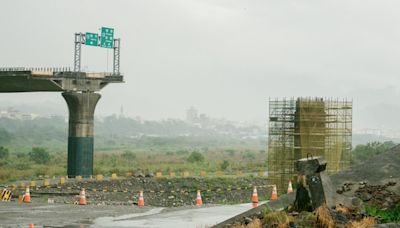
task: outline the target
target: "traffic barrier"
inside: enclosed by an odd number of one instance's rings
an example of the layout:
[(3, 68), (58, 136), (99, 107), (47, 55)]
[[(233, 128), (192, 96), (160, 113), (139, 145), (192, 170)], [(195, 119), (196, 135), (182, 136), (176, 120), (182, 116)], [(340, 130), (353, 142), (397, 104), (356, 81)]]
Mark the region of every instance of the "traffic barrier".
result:
[(81, 182), (83, 180), (82, 176), (76, 176), (75, 179), (76, 182)]
[(3, 189), (0, 196), (1, 201), (11, 201), (12, 196), (12, 192), (10, 190), (4, 189)]
[(34, 181), (30, 181), (30, 188), (32, 188), (36, 187), (36, 182)]
[(31, 199), (30, 195), (29, 186), (27, 186), (26, 189), (25, 196), (24, 194), (23, 201), (25, 203), (31, 203)]
[(79, 201), (79, 205), (86, 205), (87, 203), (86, 201), (85, 188), (82, 188), (81, 193), (80, 191)]
[(19, 195), (18, 198), (18, 202), (21, 203), (23, 202), (24, 195)]
[(156, 172), (155, 175), (155, 177), (159, 178), (162, 177), (162, 172)]
[(50, 184), (48, 179), (44, 179), (43, 184), (44, 187), (46, 187), (50, 185)]
[(26, 184), (25, 183), (21, 181), (20, 183), (19, 181), (19, 187), (20, 189), (24, 189), (26, 186)]
[(208, 174), (204, 171), (200, 171), (200, 177), (206, 177), (207, 175)]
[(141, 191), (140, 190), (138, 199), (137, 204), (139, 206), (144, 206), (144, 202), (143, 191)]
[(289, 193), (293, 192), (292, 183), (289, 179), (287, 194), (288, 193)]
[(64, 185), (65, 183), (65, 177), (60, 177), (59, 182), (60, 185)]
[(99, 174), (100, 175), (96, 175), (96, 181), (103, 181), (104, 178), (103, 175)]
[(170, 172), (169, 175), (171, 177), (175, 177), (176, 176), (175, 172)]
[(184, 177), (189, 177), (190, 173), (188, 171), (184, 171), (182, 175)]
[(16, 184), (12, 184), (11, 187), (12, 190), (16, 190), (17, 189), (17, 185)]
[(112, 173), (111, 178), (111, 180), (117, 180), (118, 178), (116, 173)]

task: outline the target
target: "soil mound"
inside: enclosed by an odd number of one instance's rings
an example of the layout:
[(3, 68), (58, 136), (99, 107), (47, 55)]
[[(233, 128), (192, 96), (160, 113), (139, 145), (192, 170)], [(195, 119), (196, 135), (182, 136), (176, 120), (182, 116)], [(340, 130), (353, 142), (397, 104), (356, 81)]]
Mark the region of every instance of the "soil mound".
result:
[[(331, 176), (330, 177), (333, 184), (335, 187), (341, 186), (345, 183), (354, 182), (352, 183), (362, 182), (366, 182), (369, 184), (377, 185), (381, 185), (390, 182), (395, 182), (400, 183), (400, 145), (398, 145), (387, 151), (372, 157), (363, 163), (354, 166), (347, 170), (343, 170)], [(396, 185), (396, 191), (400, 193), (400, 185)]]

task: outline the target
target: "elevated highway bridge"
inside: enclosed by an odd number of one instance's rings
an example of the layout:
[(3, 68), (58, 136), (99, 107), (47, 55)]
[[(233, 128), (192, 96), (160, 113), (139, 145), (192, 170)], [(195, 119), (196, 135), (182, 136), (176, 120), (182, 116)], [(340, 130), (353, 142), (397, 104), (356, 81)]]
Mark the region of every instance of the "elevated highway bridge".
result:
[(0, 68), (0, 93), (33, 92), (61, 92), (68, 106), (69, 112), (68, 157), (68, 164), (67, 173), (69, 177), (93, 175), (93, 171), (94, 115), (95, 107), (101, 96), (98, 92), (107, 85), (111, 83), (124, 83), (123, 76), (121, 73), (109, 73), (99, 72), (95, 73), (76, 71), (72, 71), (67, 68), (34, 68), (14, 67), (12, 68)]

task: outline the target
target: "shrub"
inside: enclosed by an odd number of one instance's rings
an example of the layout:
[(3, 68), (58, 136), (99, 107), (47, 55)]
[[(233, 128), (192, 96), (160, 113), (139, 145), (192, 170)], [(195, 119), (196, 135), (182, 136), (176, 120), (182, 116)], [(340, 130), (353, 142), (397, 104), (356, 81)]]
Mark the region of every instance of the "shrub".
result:
[(9, 155), (9, 153), (8, 149), (1, 146), (0, 149), (0, 159), (7, 159)]
[(193, 151), (187, 159), (187, 161), (193, 163), (197, 162), (201, 162), (204, 161), (204, 157), (201, 153), (197, 151)]
[(131, 161), (136, 159), (136, 154), (135, 154), (131, 151), (127, 150), (122, 154), (122, 158), (126, 159), (127, 160), (131, 160)]
[(48, 164), (48, 163), (50, 160), (50, 155), (48, 151), (44, 148), (40, 147), (33, 147), (31, 152), (29, 154), (30, 159), (34, 161), (35, 163), (40, 164)]
[(225, 152), (227, 152), (230, 156), (234, 156), (235, 154), (235, 150), (233, 149), (226, 149)]
[(226, 170), (229, 166), (229, 164), (230, 166), (229, 161), (225, 160), (221, 163), (220, 167), (222, 170)]

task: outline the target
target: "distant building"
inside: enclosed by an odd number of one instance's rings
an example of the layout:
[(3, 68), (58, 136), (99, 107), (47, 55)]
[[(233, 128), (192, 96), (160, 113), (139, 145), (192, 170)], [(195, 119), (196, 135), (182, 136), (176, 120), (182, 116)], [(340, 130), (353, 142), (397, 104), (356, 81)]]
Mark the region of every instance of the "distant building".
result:
[(199, 119), (198, 112), (194, 107), (191, 107), (191, 108), (187, 110), (186, 115), (186, 121), (193, 124), (196, 123), (198, 123)]
[(121, 104), (120, 111), (119, 118), (125, 118), (123, 106)]

